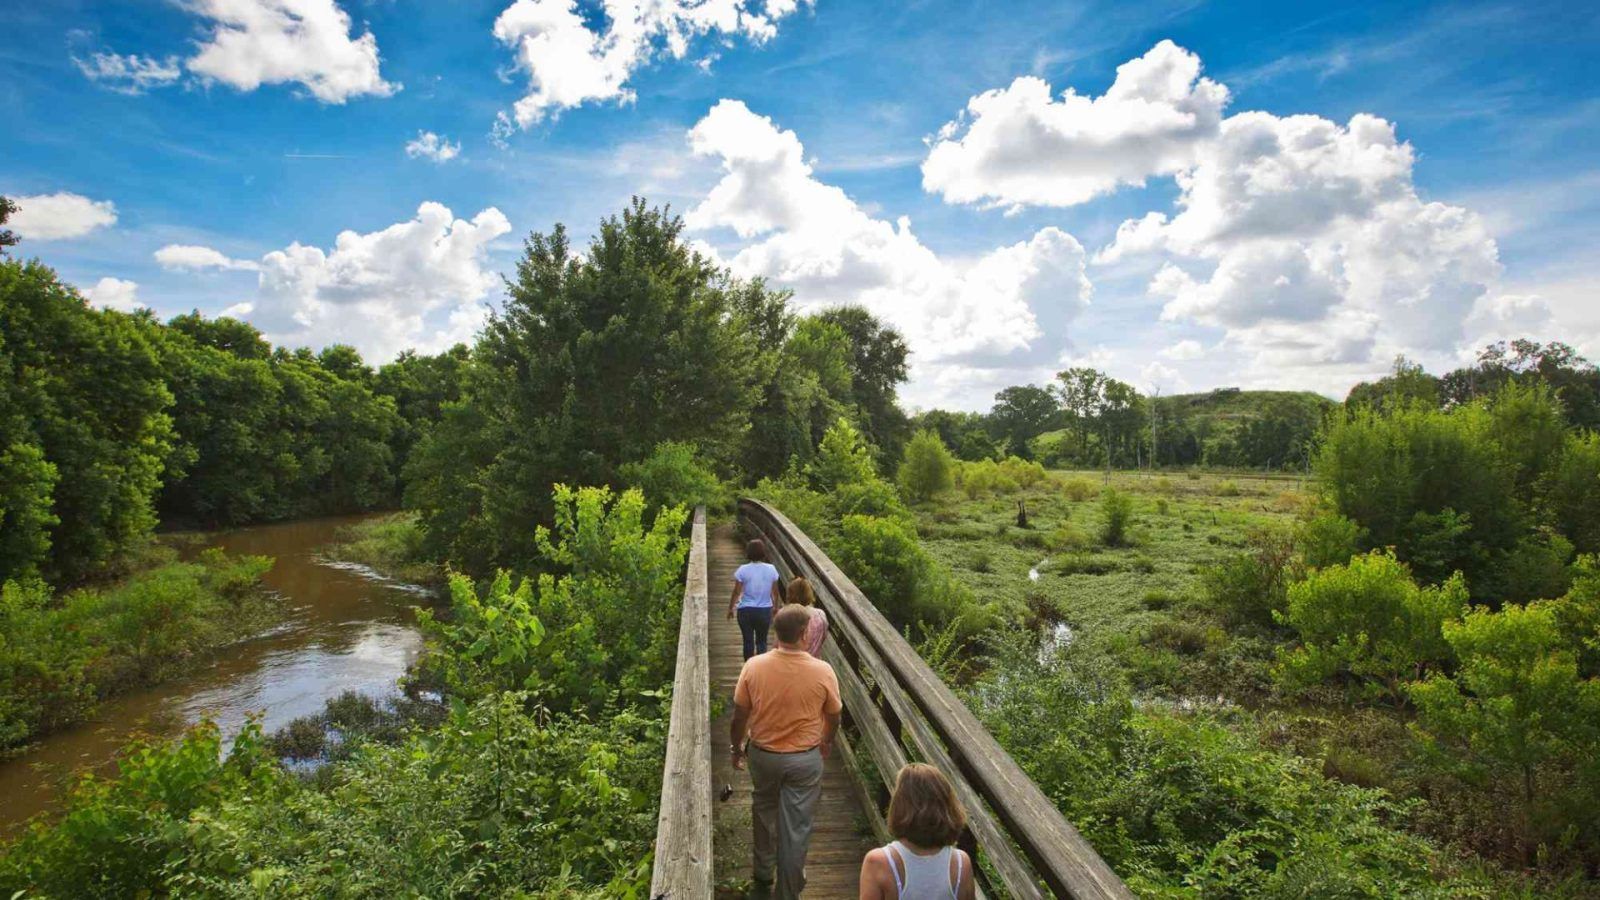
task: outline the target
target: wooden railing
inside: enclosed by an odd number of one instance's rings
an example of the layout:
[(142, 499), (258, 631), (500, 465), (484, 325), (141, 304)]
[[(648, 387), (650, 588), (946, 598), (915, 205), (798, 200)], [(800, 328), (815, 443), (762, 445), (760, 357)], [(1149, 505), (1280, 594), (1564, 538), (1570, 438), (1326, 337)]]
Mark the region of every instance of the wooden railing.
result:
[[(864, 749), (873, 766), (853, 765), (858, 774), (876, 783), (865, 784), (872, 827), (884, 836), (882, 816), (889, 794), (886, 782), (910, 759), (935, 764), (949, 776), (969, 816), (970, 839), (994, 880), (979, 865), (980, 885), (992, 894), (1001, 892), (1023, 899), (1053, 895), (1074, 898), (1132, 898), (1131, 892), (969, 710), (867, 598), (809, 538), (777, 510), (755, 499), (741, 499), (738, 508), (750, 535), (763, 538), (787, 578), (802, 574), (810, 581), (831, 623), (823, 657), (837, 670), (849, 734)], [(848, 762), (858, 755), (847, 742), (840, 748)]]
[(712, 781), (709, 689), (706, 518), (704, 506), (694, 512), (678, 642), (675, 675), (650, 896), (656, 898), (708, 900), (712, 895)]

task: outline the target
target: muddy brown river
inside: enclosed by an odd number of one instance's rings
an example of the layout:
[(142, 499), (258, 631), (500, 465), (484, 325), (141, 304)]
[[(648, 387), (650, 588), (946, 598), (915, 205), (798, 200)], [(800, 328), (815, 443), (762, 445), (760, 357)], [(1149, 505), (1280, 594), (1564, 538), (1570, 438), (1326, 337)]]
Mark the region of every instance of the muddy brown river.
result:
[(154, 687), (114, 697), (102, 704), (93, 720), (46, 738), (28, 752), (0, 764), (0, 832), (11, 833), (26, 819), (52, 806), (63, 779), (84, 768), (106, 766), (117, 749), (137, 734), (171, 736), (207, 715), (231, 738), (253, 712), (261, 714), (268, 733), (295, 718), (320, 711), (325, 701), (349, 689), (377, 697), (394, 694), (396, 681), (422, 647), (411, 608), (432, 601), (428, 590), (388, 580), (364, 567), (330, 560), (324, 554), (342, 526), (360, 521), (361, 517), (337, 517), (237, 529), (209, 534), (189, 552), (217, 545), (230, 552), (267, 555), (277, 560), (264, 582), (281, 596), (286, 610), (281, 623), (266, 633), (227, 648), (183, 676)]

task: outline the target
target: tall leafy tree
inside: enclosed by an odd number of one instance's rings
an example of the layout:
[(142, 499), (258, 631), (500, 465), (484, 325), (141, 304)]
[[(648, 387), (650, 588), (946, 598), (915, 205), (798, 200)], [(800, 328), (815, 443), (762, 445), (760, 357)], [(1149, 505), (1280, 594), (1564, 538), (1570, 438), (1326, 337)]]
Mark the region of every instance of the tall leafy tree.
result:
[[(166, 411), (173, 401), (162, 379), (158, 356), (133, 316), (94, 310), (43, 263), (0, 260), (0, 407), (6, 469), (21, 482), (4, 491), (6, 506), (0, 513), (7, 529), (18, 527), (25, 536), (7, 542), (12, 571), (0, 572), (0, 577), (37, 570), (56, 584), (74, 583), (104, 571), (150, 534), (156, 522), (153, 500), (170, 446), (171, 423)], [(51, 498), (48, 511), (41, 504), (46, 490)], [(48, 544), (40, 532), (48, 524)]]
[(721, 466), (732, 462), (742, 446), (761, 387), (762, 327), (771, 324), (772, 295), (761, 283), (737, 281), (681, 241), (682, 220), (636, 199), (621, 215), (605, 219), (585, 253), (575, 252), (563, 226), (528, 239), (503, 311), (491, 317), (474, 351), (462, 403), (446, 409), (445, 423), (416, 449), (411, 464), (415, 477), (407, 489), (435, 542), (450, 535), (446, 554), (465, 565), (532, 563), (532, 528), (551, 517), (550, 484), (614, 484), (620, 464), (645, 458), (663, 441), (690, 441)]
[(5, 248), (16, 245), (19, 240), (18, 236), (10, 230), (3, 228), (10, 215), (18, 210), (16, 204), (8, 198), (0, 195), (0, 256), (5, 255)]
[(898, 404), (898, 386), (906, 381), (909, 350), (902, 335), (860, 306), (843, 306), (825, 310), (816, 316), (822, 321), (837, 326), (849, 338), (851, 383), (850, 402), (857, 408), (866, 439), (882, 453), (880, 463), (897, 460), (910, 433), (909, 419)]
[(987, 417), (991, 432), (999, 439), (1005, 441), (1008, 452), (1023, 458), (1031, 458), (1029, 443), (1035, 437), (1058, 426), (1062, 418), (1061, 404), (1049, 389), (1031, 385), (1007, 387), (995, 395), (995, 403)]

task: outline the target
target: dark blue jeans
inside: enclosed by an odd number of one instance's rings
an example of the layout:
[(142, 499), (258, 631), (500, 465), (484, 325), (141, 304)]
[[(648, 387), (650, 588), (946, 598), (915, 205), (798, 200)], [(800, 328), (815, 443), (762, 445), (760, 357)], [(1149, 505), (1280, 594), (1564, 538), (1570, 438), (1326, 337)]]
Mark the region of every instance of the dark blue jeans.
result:
[(774, 611), (769, 607), (746, 607), (737, 609), (736, 615), (743, 642), (743, 658), (748, 661), (752, 656), (767, 652), (767, 638)]

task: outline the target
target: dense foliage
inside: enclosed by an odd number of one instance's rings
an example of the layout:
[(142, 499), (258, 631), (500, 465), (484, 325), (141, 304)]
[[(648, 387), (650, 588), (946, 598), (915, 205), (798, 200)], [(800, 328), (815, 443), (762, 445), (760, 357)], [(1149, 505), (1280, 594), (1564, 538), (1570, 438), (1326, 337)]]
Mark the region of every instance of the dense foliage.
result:
[(430, 429), (442, 405), (457, 397), (462, 348), (437, 357), (405, 356), (374, 374), (351, 348), (336, 345), (321, 351), (274, 349), (248, 323), (187, 313), (163, 324), (148, 315), (94, 309), (41, 263), (0, 260), (0, 579), (40, 577), (60, 587), (124, 573), (159, 521), (215, 526), (381, 508), (397, 502), (399, 466), (415, 440)]
[(224, 759), (216, 727), (204, 724), (170, 745), (137, 745), (123, 753), (114, 779), (83, 775), (57, 821), (37, 821), (0, 859), (0, 890), (98, 898), (145, 895), (373, 897), (416, 896), (643, 897), (655, 825), (665, 727), (664, 708), (685, 551), (682, 508), (664, 510), (647, 529), (637, 491), (614, 497), (605, 487), (556, 491), (557, 525), (538, 539), (544, 575), (515, 589), (504, 572), (482, 592), (460, 575), (453, 579), (449, 620), (428, 622), (429, 649), (417, 677), (441, 686), (450, 710), (439, 724), (382, 730), (388, 740), (346, 732), (339, 756), (305, 778), (280, 765), (271, 748), (289, 746), (246, 727)]
[(0, 753), (91, 715), (98, 700), (132, 686), (154, 682), (189, 658), (251, 634), (271, 620), (277, 603), (261, 591), (258, 579), (273, 563), (265, 557), (228, 557), (218, 550), (207, 550), (193, 562), (170, 562), (146, 568), (116, 586), (77, 589), (57, 594), (41, 581), (7, 581), (0, 588)]
[(163, 380), (159, 354), (136, 319), (120, 313), (96, 311), (41, 263), (0, 260), (0, 475), (0, 531), (7, 535), (0, 545), (0, 578), (41, 576), (56, 584), (73, 584), (120, 563), (156, 525), (154, 496), (173, 446), (172, 395)]
[(1492, 602), (1519, 602), (1558, 595), (1566, 588), (1565, 567), (1575, 551), (1594, 552), (1594, 508), (1600, 504), (1600, 471), (1592, 434), (1569, 431), (1558, 396), (1542, 383), (1510, 383), (1494, 394), (1446, 410), (1414, 401), (1397, 401), (1385, 407), (1358, 406), (1330, 420), (1313, 467), (1329, 508), (1358, 525), (1361, 549), (1389, 547), (1423, 579), (1434, 584), (1460, 570), (1474, 598)]

